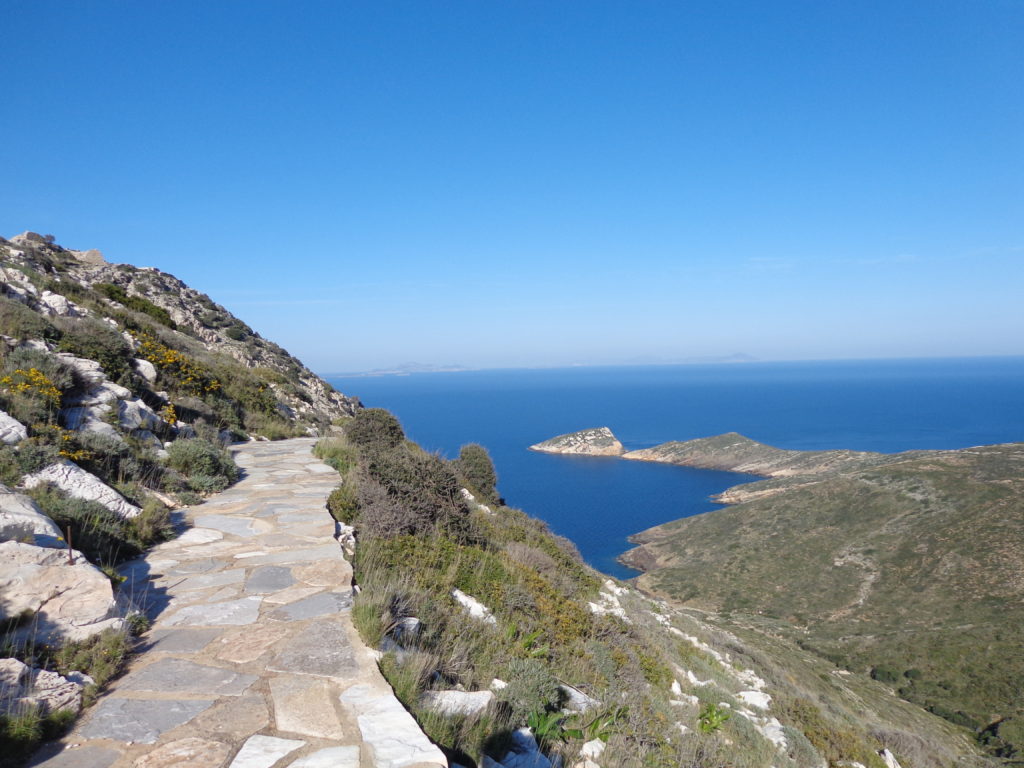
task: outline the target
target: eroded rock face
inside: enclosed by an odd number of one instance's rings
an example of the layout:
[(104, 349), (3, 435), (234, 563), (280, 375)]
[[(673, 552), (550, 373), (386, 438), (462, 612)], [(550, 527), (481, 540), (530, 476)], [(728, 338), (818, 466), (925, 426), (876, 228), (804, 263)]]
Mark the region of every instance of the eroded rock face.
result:
[(62, 295), (52, 292), (48, 290), (44, 290), (39, 297), (39, 305), (42, 312), (48, 316), (73, 317), (80, 317), (88, 314), (87, 310), (79, 306)]
[(12, 445), (16, 444), (27, 437), (27, 430), (25, 426), (4, 411), (0, 410), (0, 442), (8, 445)]
[(18, 541), (48, 548), (65, 548), (61, 532), (55, 523), (43, 513), (34, 500), (25, 495), (14, 492), (0, 484), (0, 541)]
[(131, 504), (116, 491), (105, 484), (98, 478), (75, 464), (65, 459), (24, 478), (23, 483), (26, 488), (34, 488), (45, 483), (50, 483), (74, 498), (96, 502), (124, 518), (134, 517), (141, 512), (140, 508)]
[(64, 710), (79, 711), (81, 707), (81, 697), (83, 686), (52, 671), (33, 669), (17, 659), (9, 658), (0, 660), (0, 714), (18, 713), (28, 708), (37, 708), (48, 714)]
[(30, 634), (40, 640), (83, 640), (109, 627), (121, 626), (122, 619), (112, 618), (115, 605), (111, 583), (100, 570), (88, 562), (81, 553), (73, 550), (69, 564), (67, 551), (41, 547), (14, 541), (0, 542), (0, 613), (5, 618), (26, 617), (25, 624), (13, 632), (17, 636)]
[(618, 456), (624, 454), (624, 448), (608, 427), (600, 427), (557, 436), (548, 440), (530, 446), (530, 450), (548, 453), (599, 456)]

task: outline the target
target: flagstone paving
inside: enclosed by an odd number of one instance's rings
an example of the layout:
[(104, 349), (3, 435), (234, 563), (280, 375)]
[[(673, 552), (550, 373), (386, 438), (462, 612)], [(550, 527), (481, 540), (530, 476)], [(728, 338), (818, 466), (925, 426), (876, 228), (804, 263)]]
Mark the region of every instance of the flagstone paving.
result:
[(311, 455), (312, 439), (242, 444), (231, 448), (245, 475), (234, 487), (185, 512), (186, 532), (123, 567), (124, 591), (154, 622), (130, 668), (65, 738), (43, 750), (30, 765), (48, 768), (397, 768), (432, 768), (449, 765), (443, 755), (425, 736), (380, 675), (372, 652), (362, 644), (350, 620), (352, 571), (334, 538), (335, 526), (326, 509), (326, 497), (339, 481), (336, 473)]

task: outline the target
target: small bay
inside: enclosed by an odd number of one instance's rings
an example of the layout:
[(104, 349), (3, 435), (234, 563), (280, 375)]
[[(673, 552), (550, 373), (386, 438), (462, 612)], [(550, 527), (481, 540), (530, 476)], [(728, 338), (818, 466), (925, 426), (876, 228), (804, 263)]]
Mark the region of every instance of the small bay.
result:
[(890, 452), (917, 449), (948, 449), (1024, 440), (1024, 357), (982, 358), (492, 370), (386, 376), (325, 376), (341, 392), (360, 397), (366, 406), (387, 408), (399, 417), (408, 436), (427, 449), (454, 458), (462, 444), (476, 441), (488, 449), (499, 473), (499, 488), (508, 503), (546, 521), (555, 532), (572, 540), (590, 565), (623, 579), (635, 573), (614, 560), (629, 547), (627, 537), (648, 527), (717, 508), (709, 497), (737, 483), (756, 480), (750, 476), (609, 458), (558, 456), (530, 452), (528, 446), (556, 435), (596, 426), (609, 426), (629, 450), (734, 431), (781, 448), (812, 450), (838, 448)]

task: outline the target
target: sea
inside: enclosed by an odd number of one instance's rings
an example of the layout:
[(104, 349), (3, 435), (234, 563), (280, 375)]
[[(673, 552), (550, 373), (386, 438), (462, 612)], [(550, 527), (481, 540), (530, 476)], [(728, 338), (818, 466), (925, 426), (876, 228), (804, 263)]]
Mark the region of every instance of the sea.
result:
[(559, 456), (528, 451), (529, 446), (552, 437), (586, 428), (608, 426), (628, 450), (735, 431), (760, 442), (791, 450), (851, 449), (891, 453), (915, 449), (954, 449), (978, 445), (1024, 441), (1024, 357), (748, 363), (693, 365), (484, 370), (373, 376), (325, 376), (339, 391), (359, 397), (367, 407), (383, 407), (397, 415), (410, 439), (451, 459), (463, 444), (479, 443), (488, 449), (499, 476), (498, 488), (507, 503), (545, 521), (554, 532), (573, 541), (589, 564), (607, 574), (628, 579), (637, 573), (615, 559), (631, 546), (627, 537), (653, 526), (719, 508), (710, 497), (732, 486), (757, 479), (746, 475), (600, 457)]

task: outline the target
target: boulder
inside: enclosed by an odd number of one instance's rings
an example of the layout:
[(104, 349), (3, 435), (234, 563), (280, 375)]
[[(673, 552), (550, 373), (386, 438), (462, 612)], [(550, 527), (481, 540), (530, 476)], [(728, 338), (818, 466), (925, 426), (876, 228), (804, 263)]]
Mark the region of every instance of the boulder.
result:
[(4, 411), (0, 409), (0, 442), (8, 445), (12, 445), (16, 444), (27, 437), (27, 430), (25, 426)]
[(494, 700), (494, 694), (490, 691), (467, 692), (455, 690), (445, 691), (426, 691), (420, 698), (420, 705), (436, 713), (446, 716), (453, 716), (460, 715), (464, 716), (473, 715), (483, 712)]
[(135, 517), (141, 512), (140, 508), (131, 504), (116, 491), (105, 484), (98, 478), (70, 461), (64, 459), (24, 478), (23, 483), (26, 488), (34, 488), (44, 483), (50, 483), (75, 498), (96, 502), (123, 518)]
[(48, 548), (62, 548), (66, 546), (61, 536), (61, 531), (53, 521), (41, 511), (37, 504), (28, 496), (14, 492), (0, 484), (0, 541), (18, 541)]
[(465, 608), (467, 613), (473, 618), (478, 619), (490, 624), (496, 624), (497, 622), (490, 609), (471, 596), (467, 595), (460, 590), (454, 589), (451, 594), (457, 602)]
[(22, 640), (33, 638), (46, 642), (64, 640), (76, 641), (85, 639), (107, 628), (123, 626), (123, 621), (113, 616), (115, 601), (109, 579), (79, 552), (72, 550), (69, 564), (67, 551), (41, 547), (14, 541), (0, 542), (0, 615), (9, 619), (32, 616), (32, 621), (12, 631), (13, 639)]
[(154, 364), (147, 360), (137, 358), (133, 360), (133, 367), (136, 373), (148, 383), (153, 385), (157, 378), (157, 371)]
[(0, 660), (0, 714), (5, 715), (24, 711), (29, 708), (36, 709), (48, 714), (64, 710), (78, 712), (81, 707), (83, 685), (62, 676), (55, 672), (44, 670), (32, 669), (17, 659), (10, 658)]
[(566, 698), (562, 711), (567, 713), (576, 714), (584, 713), (596, 707), (600, 706), (600, 702), (577, 689), (568, 685), (563, 684), (559, 686)]
[(49, 316), (72, 317), (81, 317), (88, 312), (62, 295), (52, 292), (48, 290), (44, 290), (39, 297), (39, 305), (42, 313)]
[(128, 399), (121, 399), (118, 404), (118, 415), (120, 426), (128, 431), (142, 430), (150, 432), (157, 430), (162, 423), (162, 419), (147, 405), (135, 396)]

